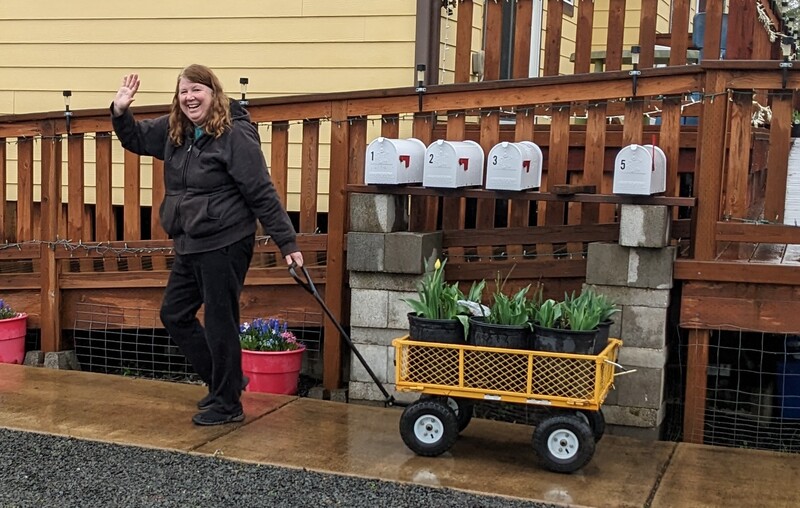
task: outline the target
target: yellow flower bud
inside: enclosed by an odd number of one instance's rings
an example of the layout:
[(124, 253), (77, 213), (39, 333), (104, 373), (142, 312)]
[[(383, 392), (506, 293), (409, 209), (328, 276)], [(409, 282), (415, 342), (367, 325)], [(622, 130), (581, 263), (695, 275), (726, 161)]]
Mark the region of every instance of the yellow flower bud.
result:
[(438, 270), (441, 268), (441, 263), (439, 259), (437, 259), (434, 266), (435, 266), (435, 269)]

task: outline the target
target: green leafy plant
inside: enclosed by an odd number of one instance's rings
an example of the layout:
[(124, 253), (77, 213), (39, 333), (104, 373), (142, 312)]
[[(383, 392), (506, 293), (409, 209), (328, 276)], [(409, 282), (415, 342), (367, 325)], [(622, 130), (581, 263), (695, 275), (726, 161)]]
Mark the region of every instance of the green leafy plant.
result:
[(427, 272), (417, 289), (418, 299), (403, 299), (417, 316), (432, 319), (455, 319), (460, 315), (469, 315), (469, 309), (458, 301), (480, 302), (485, 285), (485, 281), (473, 283), (467, 296), (463, 294), (457, 283), (448, 284), (444, 279), (444, 270), (447, 260), (443, 262), (436, 260), (433, 270)]
[(531, 320), (538, 325), (547, 328), (559, 328), (561, 321), (563, 309), (561, 303), (551, 299), (547, 299), (535, 308), (531, 314)]
[(240, 326), (239, 337), (242, 349), (253, 351), (291, 351), (301, 349), (303, 345), (292, 332), (288, 330), (288, 324), (284, 321), (273, 318), (266, 319), (260, 318), (256, 318), (251, 323), (245, 322)]
[(488, 310), (488, 314), (483, 314), (486, 323), (504, 325), (528, 325), (530, 320), (531, 302), (528, 297), (531, 286), (530, 284), (522, 288), (512, 295), (506, 294), (503, 289), (511, 271), (502, 282), (499, 273), (495, 282), (495, 290), (492, 296), (492, 302)]
[(17, 317), (19, 314), (7, 303), (2, 299), (0, 299), (0, 319), (7, 319)]
[(586, 287), (577, 297), (574, 293), (565, 295), (564, 300), (560, 302), (550, 299), (546, 300), (531, 311), (531, 318), (534, 323), (545, 328), (568, 329), (579, 331), (595, 330), (600, 323), (610, 320), (611, 316), (620, 310), (607, 295), (598, 293), (593, 287)]
[(529, 321), (529, 303), (527, 298), (527, 294), (530, 289), (530, 285), (524, 287), (511, 296), (507, 295), (501, 291), (495, 292), (493, 296), (493, 302), (490, 308), (490, 312), (486, 319), (486, 323), (506, 325), (526, 325)]
[(565, 298), (562, 303), (563, 323), (564, 327), (572, 330), (581, 331), (595, 330), (600, 323), (607, 320), (618, 310), (616, 306), (607, 296), (597, 293), (592, 287), (586, 287), (577, 298), (574, 293), (570, 295), (565, 294)]

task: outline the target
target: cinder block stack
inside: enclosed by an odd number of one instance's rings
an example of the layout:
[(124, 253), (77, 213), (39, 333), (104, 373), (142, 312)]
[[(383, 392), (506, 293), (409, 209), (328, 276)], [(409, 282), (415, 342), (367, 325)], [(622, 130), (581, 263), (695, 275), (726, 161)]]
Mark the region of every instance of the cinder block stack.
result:
[(615, 426), (612, 432), (657, 440), (665, 414), (664, 384), (667, 355), (667, 316), (673, 282), (673, 266), (677, 249), (669, 245), (671, 220), (669, 208), (665, 206), (621, 205), (619, 243), (594, 243), (589, 245), (586, 282), (611, 298), (620, 306), (621, 312), (615, 315), (615, 322), (610, 334), (623, 340), (619, 362), (627, 368), (636, 369), (636, 373), (620, 376), (615, 381), (615, 390), (611, 392), (603, 408), (607, 423)]
[[(394, 393), (394, 352), (390, 341), (408, 333), (407, 313), (410, 309), (403, 299), (417, 297), (416, 289), (425, 272), (425, 268), (441, 255), (441, 233), (422, 233), (408, 232), (408, 214), (407, 199), (402, 196), (375, 194), (350, 194), (350, 230), (347, 236), (349, 283), (351, 290), (350, 336), (354, 343), (377, 377), (398, 400), (414, 400), (414, 394)], [(351, 354), (350, 368), (349, 397), (356, 400), (383, 400), (383, 395), (357, 359)]]

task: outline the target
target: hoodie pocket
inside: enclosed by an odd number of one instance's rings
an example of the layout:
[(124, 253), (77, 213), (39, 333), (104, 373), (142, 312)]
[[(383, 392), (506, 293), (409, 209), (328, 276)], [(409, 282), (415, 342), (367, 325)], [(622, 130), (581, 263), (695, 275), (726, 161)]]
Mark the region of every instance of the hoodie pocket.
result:
[(223, 227), (219, 210), (213, 209), (211, 200), (209, 196), (186, 196), (180, 204), (180, 222), (183, 229), (189, 236), (196, 238), (206, 237), (219, 232)]
[(178, 212), (178, 207), (180, 199), (180, 195), (166, 195), (160, 206), (159, 213), (160, 224), (167, 234), (174, 237), (182, 231), (179, 221)]

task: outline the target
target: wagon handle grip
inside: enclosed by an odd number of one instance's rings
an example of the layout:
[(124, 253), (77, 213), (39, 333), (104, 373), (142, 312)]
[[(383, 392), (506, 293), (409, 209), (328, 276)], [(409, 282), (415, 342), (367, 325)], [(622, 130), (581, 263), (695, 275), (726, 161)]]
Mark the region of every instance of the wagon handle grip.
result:
[(318, 295), (317, 290), (305, 266), (300, 267), (303, 274), (304, 280), (298, 274), (296, 270), (297, 268), (297, 263), (293, 261), (289, 267), (289, 273), (301, 287), (309, 293), (313, 295)]

